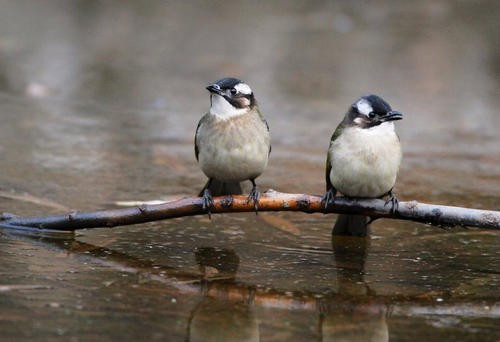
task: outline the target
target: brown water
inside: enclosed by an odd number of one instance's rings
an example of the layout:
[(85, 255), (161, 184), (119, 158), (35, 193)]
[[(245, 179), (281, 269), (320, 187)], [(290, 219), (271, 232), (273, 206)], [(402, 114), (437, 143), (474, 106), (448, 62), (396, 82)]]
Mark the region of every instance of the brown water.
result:
[[(400, 199), (500, 210), (499, 67), (499, 5), (496, 1), (464, 2), (332, 2), (328, 1), (234, 2), (72, 2), (62, 1), (0, 2), (0, 210), (26, 216), (113, 207), (115, 201), (162, 199), (197, 193), (206, 180), (195, 161), (192, 142), (197, 122), (209, 105), (205, 84), (223, 76), (239, 76), (252, 86), (271, 127), (273, 150), (269, 167), (258, 180), (262, 189), (272, 188), (287, 192), (323, 193), (324, 161), (329, 137), (348, 106), (359, 95), (374, 92), (388, 100), (394, 108), (405, 113), (405, 119), (397, 124), (405, 155), (396, 191)], [(500, 236), (498, 232), (462, 229), (446, 230), (408, 222), (381, 220), (373, 224), (371, 238), (330, 238), (335, 215), (281, 213), (221, 215), (180, 219), (128, 227), (79, 231), (72, 239), (24, 236), (0, 230), (0, 329), (3, 340), (138, 340), (243, 341), (378, 340), (500, 340)]]

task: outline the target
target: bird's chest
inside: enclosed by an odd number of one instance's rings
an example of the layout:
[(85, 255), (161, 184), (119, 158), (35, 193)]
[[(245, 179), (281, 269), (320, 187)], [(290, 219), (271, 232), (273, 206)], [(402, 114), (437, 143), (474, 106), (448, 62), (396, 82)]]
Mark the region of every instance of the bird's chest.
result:
[(386, 123), (370, 129), (364, 129), (352, 127), (346, 128), (342, 135), (332, 142), (329, 150), (331, 165), (330, 179), (335, 188), (345, 195), (356, 197), (379, 197), (391, 190), (395, 183), (401, 160), (401, 152), (399, 140), (391, 124)]
[(214, 122), (207, 125), (203, 129), (203, 133), (199, 137), (199, 157), (200, 164), (204, 172), (210, 177), (225, 179), (245, 179), (257, 176), (262, 172), (267, 164), (269, 147), (269, 134), (264, 124), (258, 120), (249, 120), (237, 121), (231, 120), (220, 122)]
[(263, 125), (258, 125), (252, 120), (243, 120), (239, 122), (234, 120), (230, 120), (222, 122), (209, 124), (206, 128), (200, 142), (200, 149), (203, 153), (213, 158), (232, 158), (236, 159), (247, 158), (251, 158), (257, 154), (266, 154), (269, 145), (268, 132), (264, 129)]

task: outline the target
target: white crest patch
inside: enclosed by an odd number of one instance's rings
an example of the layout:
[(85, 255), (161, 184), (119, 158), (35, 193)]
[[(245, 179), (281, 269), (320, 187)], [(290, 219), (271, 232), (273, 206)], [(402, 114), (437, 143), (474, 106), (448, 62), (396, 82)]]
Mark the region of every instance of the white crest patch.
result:
[(359, 113), (360, 113), (367, 116), (373, 111), (373, 109), (371, 105), (367, 100), (362, 98), (358, 102), (357, 101), (355, 105)]
[(211, 103), (210, 114), (214, 115), (221, 119), (226, 120), (232, 117), (242, 115), (248, 112), (248, 108), (236, 108), (229, 103), (225, 98), (220, 95), (216, 94), (211, 94)]
[(234, 87), (239, 93), (243, 94), (248, 95), (252, 94), (252, 91), (250, 87), (245, 83), (239, 83)]

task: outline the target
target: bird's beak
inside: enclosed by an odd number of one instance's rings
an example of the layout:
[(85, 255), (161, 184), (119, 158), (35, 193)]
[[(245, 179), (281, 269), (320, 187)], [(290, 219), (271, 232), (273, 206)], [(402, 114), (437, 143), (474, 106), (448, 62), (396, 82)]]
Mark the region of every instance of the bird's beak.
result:
[(387, 114), (380, 118), (380, 121), (384, 122), (389, 121), (401, 120), (403, 118), (403, 114), (401, 112), (397, 111), (389, 111)]
[(215, 84), (209, 84), (206, 88), (210, 93), (219, 94), (219, 96), (222, 92), (219, 85)]

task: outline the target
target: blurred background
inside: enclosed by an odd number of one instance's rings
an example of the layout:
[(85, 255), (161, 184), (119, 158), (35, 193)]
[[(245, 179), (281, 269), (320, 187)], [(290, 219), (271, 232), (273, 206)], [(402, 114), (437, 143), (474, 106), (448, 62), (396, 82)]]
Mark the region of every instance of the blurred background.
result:
[[(197, 194), (206, 180), (195, 161), (193, 143), (196, 124), (209, 107), (208, 83), (225, 76), (239, 77), (251, 85), (271, 129), (273, 149), (268, 168), (258, 181), (262, 189), (320, 194), (324, 192), (324, 165), (330, 136), (349, 106), (359, 95), (377, 93), (406, 116), (396, 124), (405, 155), (395, 191), (399, 199), (500, 210), (499, 106), (500, 56), (500, 4), (496, 1), (254, 1), (16, 1), (0, 0), (0, 211), (26, 216), (114, 207), (116, 202), (161, 199)], [(278, 213), (267, 215), (218, 215), (211, 221), (202, 216), (107, 230), (80, 231), (73, 241), (31, 238), (0, 231), (0, 329), (10, 338), (54, 337), (193, 340), (327, 340), (342, 336), (353, 341), (376, 335), (379, 340), (442, 340), (443, 336), (465, 340), (498, 336), (500, 270), (499, 233), (464, 229), (453, 232), (414, 223), (383, 220), (374, 223), (371, 238), (332, 241), (329, 233), (336, 216)]]

